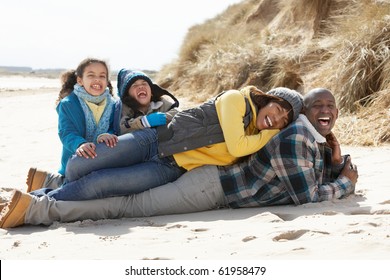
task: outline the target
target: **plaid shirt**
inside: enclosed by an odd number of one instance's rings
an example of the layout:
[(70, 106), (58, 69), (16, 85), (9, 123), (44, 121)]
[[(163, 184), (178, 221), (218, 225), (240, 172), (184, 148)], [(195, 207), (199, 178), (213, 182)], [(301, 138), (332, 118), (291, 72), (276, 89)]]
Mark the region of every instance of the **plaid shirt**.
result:
[(318, 133), (311, 124), (307, 125), (307, 118), (303, 115), (304, 121), (301, 116), (298, 120), (282, 131), (269, 141), (266, 146), (243, 162), (230, 166), (219, 167), (220, 179), (227, 200), (231, 208), (262, 206), (292, 204), (296, 205), (340, 198), (354, 192), (354, 187), (352, 183), (346, 176), (340, 175), (343, 165), (337, 166), (331, 166), (331, 149), (324, 143), (317, 143), (314, 133)]

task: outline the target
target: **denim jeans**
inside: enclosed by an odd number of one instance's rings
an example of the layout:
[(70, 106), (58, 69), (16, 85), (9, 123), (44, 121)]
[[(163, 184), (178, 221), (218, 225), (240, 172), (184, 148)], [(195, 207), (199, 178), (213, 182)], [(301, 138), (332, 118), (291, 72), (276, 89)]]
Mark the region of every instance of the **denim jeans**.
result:
[(88, 219), (96, 220), (103, 219), (125, 218), (175, 214), (181, 214), (195, 212), (205, 211), (229, 206), (222, 188), (217, 167), (205, 165), (187, 172), (175, 181), (141, 193), (129, 196), (114, 197), (96, 200), (80, 201), (57, 201), (51, 198), (44, 196), (39, 198), (33, 197), (25, 216), (25, 223), (36, 225), (42, 224), (49, 225), (56, 221), (65, 222), (70, 222)]
[(139, 163), (155, 159), (158, 154), (158, 145), (157, 130), (146, 128), (122, 135), (118, 137), (119, 140), (116, 146), (112, 148), (107, 146), (105, 143), (100, 143), (96, 145), (96, 152), (97, 156), (94, 158), (86, 158), (75, 155), (68, 161), (65, 173), (66, 182), (72, 182), (94, 171), (102, 169), (121, 167), (127, 167)]
[(40, 196), (45, 195), (53, 198), (57, 200), (70, 200), (75, 201), (97, 199), (115, 196), (121, 196), (139, 193), (144, 191), (173, 181), (183, 174), (184, 170), (177, 165), (172, 157), (160, 158), (158, 155), (158, 147), (157, 134), (154, 129), (144, 129), (120, 136), (120, 140), (115, 148), (110, 148), (103, 144), (99, 144), (96, 150), (98, 156), (93, 159), (87, 159), (79, 157), (74, 157), (68, 163), (67, 169), (70, 173), (65, 176), (67, 182), (60, 187), (54, 190), (48, 189), (43, 189), (32, 192), (33, 195)]

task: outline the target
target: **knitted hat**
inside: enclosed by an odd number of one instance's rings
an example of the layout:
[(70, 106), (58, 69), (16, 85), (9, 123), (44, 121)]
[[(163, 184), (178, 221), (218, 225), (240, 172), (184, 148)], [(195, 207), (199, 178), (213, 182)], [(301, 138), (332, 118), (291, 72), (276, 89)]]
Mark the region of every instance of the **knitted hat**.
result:
[(125, 69), (121, 69), (118, 74), (117, 80), (118, 96), (122, 98), (122, 95), (126, 94), (131, 85), (139, 79), (141, 79), (145, 80), (149, 84), (152, 89), (153, 87), (153, 83), (151, 79), (144, 73), (140, 71), (136, 71)]
[(294, 90), (288, 89), (290, 88), (281, 87), (277, 87), (267, 92), (267, 94), (273, 95), (281, 98), (285, 100), (291, 105), (293, 112), (293, 121), (295, 121), (298, 117), (302, 109), (303, 105), (303, 96), (298, 92)]

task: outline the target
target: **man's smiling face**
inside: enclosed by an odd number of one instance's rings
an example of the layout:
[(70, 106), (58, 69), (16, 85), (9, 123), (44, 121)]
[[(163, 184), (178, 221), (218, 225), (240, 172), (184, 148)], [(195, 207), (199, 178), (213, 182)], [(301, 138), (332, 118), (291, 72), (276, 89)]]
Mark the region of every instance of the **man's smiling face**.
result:
[(335, 122), (338, 117), (338, 110), (335, 99), (331, 92), (325, 89), (315, 89), (308, 92), (304, 99), (304, 113), (308, 119), (319, 133), (324, 137), (329, 134), (334, 126)]

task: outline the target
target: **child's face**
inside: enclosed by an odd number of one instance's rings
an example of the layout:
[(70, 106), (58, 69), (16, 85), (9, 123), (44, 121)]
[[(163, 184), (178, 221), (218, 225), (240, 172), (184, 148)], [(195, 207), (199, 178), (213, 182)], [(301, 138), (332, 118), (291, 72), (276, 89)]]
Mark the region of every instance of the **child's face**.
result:
[(96, 96), (103, 94), (108, 84), (108, 75), (106, 67), (100, 63), (92, 63), (85, 68), (82, 77), (83, 78), (77, 77), (77, 83), (84, 87), (87, 92), (91, 95)]
[(270, 102), (264, 107), (260, 109), (257, 117), (256, 124), (256, 125), (259, 130), (268, 129), (281, 129), (287, 126), (289, 123), (288, 119), (288, 115), (289, 111), (284, 108), (279, 104), (274, 102)]
[(138, 79), (131, 85), (128, 91), (129, 96), (130, 96), (138, 102), (138, 104), (143, 108), (138, 108), (140, 109), (144, 108), (148, 108), (150, 104), (152, 95), (151, 90), (151, 88), (148, 82), (142, 79)]

